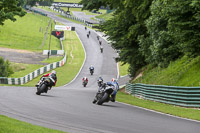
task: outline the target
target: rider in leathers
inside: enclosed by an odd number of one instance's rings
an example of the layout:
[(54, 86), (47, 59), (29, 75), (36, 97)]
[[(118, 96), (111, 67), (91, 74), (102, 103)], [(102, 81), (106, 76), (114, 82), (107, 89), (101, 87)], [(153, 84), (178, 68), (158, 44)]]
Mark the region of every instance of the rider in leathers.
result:
[(51, 87), (56, 85), (57, 79), (56, 72), (54, 69), (52, 72), (42, 76), (40, 80), (36, 86), (37, 88), (39, 86), (42, 81), (43, 76), (44, 77), (48, 77), (50, 80), (50, 88), (48, 89), (51, 89)]
[(116, 95), (118, 90), (119, 90), (119, 86), (117, 80), (113, 78), (111, 82), (107, 82), (106, 84), (110, 86), (114, 86), (115, 89), (111, 96), (111, 99), (109, 99), (113, 102), (115, 102)]

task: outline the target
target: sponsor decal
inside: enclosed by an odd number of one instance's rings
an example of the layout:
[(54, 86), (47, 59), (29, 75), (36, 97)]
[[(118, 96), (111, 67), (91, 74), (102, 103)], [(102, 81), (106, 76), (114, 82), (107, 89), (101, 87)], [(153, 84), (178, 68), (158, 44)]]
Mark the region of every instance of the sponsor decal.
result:
[(59, 39), (63, 37), (64, 37), (64, 31), (52, 31), (52, 35), (53, 35)]
[(83, 6), (84, 5), (80, 5), (77, 3), (69, 3), (59, 2), (55, 2), (51, 4), (53, 5), (51, 6), (64, 7), (69, 7), (78, 8), (82, 8)]
[(67, 26), (59, 25), (55, 25), (55, 29), (58, 30), (70, 30), (71, 32), (71, 26)]

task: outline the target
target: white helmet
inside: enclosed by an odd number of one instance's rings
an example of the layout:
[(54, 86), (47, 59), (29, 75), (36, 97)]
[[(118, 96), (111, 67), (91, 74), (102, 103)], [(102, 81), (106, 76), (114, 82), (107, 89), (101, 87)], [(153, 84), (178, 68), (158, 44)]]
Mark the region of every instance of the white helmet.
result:
[(51, 73), (56, 74), (56, 71), (54, 70), (51, 71), (53, 72)]

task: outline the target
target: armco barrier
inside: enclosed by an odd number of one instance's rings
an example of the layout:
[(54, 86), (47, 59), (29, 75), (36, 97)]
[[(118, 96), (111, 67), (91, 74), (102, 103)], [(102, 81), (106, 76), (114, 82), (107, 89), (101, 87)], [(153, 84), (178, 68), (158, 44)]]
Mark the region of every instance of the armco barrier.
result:
[(165, 103), (170, 104), (187, 107), (200, 107), (200, 87), (179, 87), (173, 86), (155, 85), (142, 84), (136, 83), (138, 84), (132, 84), (128, 83), (127, 85), (126, 83), (125, 91), (130, 94), (136, 96), (141, 97), (141, 98), (155, 101)]
[(67, 56), (66, 52), (64, 58), (60, 61), (59, 62), (55, 62), (53, 63), (40, 68), (40, 69), (35, 70), (34, 72), (30, 73), (27, 75), (23, 77), (18, 78), (14, 78), (0, 77), (0, 84), (8, 84), (17, 85), (21, 85), (26, 83), (30, 81), (40, 75), (46, 72), (52, 70), (50, 69), (55, 69), (55, 68), (63, 66), (65, 63), (67, 58), (66, 54)]
[(63, 55), (64, 54), (64, 50), (49, 50), (51, 51), (47, 50), (43, 50), (43, 55), (48, 55), (48, 51), (50, 55)]

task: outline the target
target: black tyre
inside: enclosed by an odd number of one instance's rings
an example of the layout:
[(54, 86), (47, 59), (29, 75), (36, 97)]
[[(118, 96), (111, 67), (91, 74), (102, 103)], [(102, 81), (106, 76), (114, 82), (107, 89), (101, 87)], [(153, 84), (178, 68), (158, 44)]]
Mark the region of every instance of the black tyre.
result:
[(97, 101), (95, 98), (93, 101), (93, 103), (94, 105)]
[(37, 95), (40, 95), (42, 93), (36, 92)]
[(46, 86), (47, 85), (43, 84), (42, 85), (39, 89), (38, 87), (38, 92), (37, 90), (36, 94), (39, 95), (44, 92), (45, 92)]
[(105, 92), (103, 97), (98, 101), (97, 102), (98, 105), (101, 105), (108, 99), (109, 95), (109, 94)]

